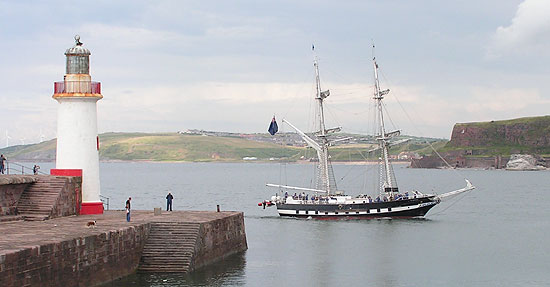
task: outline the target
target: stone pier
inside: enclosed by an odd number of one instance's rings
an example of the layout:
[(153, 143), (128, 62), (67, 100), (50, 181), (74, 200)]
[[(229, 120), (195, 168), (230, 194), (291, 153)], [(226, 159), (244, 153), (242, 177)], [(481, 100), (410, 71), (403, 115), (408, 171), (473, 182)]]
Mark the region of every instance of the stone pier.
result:
[[(43, 221), (20, 221), (0, 222), (0, 286), (10, 287), (14, 286), (94, 286), (109, 282), (136, 272), (139, 268), (144, 271), (163, 272), (159, 266), (166, 263), (180, 272), (188, 272), (222, 259), (227, 256), (247, 249), (243, 212), (229, 212), (186, 211), (166, 212), (156, 216), (152, 211), (132, 211), (132, 222), (126, 222), (124, 211), (108, 211), (100, 215), (66, 216)], [(172, 243), (178, 242), (178, 237), (181, 237), (181, 244), (171, 245), (177, 249), (162, 251), (163, 238)], [(96, 220), (96, 228), (86, 227), (87, 223)]]

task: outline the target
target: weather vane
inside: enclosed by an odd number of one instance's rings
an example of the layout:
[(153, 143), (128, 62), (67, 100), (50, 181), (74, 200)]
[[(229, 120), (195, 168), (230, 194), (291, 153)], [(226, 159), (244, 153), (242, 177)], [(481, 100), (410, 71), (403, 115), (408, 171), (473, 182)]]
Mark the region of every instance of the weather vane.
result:
[(74, 39), (75, 38), (76, 45), (81, 46), (82, 44), (80, 41), (80, 37), (79, 35), (75, 35)]

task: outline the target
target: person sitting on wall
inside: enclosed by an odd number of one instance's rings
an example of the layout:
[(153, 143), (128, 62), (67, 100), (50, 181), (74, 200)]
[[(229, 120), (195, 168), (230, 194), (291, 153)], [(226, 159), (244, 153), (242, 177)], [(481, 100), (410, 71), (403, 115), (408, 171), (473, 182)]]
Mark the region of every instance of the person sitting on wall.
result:
[(33, 166), (33, 171), (34, 175), (37, 175), (38, 173), (39, 168), (40, 170), (40, 166), (36, 165)]

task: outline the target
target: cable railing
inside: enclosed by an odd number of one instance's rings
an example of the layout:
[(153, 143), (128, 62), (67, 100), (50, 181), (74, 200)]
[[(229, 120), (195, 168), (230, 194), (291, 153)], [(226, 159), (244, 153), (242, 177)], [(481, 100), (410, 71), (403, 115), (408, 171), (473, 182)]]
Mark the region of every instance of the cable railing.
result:
[(100, 199), (103, 204), (104, 210), (109, 210), (109, 201), (110, 201), (109, 197), (108, 197), (101, 195), (100, 194)]
[[(6, 160), (4, 164), (4, 174), (26, 174), (39, 175), (37, 174), (44, 175), (48, 175), (48, 174), (39, 170), (41, 166), (35, 165), (32, 168), (15, 162), (13, 162)], [(103, 204), (103, 209), (108, 210), (109, 210), (109, 201), (110, 201), (109, 197), (99, 194), (99, 198)], [(34, 168), (37, 167), (39, 168)]]
[[(43, 175), (47, 175), (49, 174), (39, 171), (40, 167), (38, 165), (34, 165), (33, 168), (28, 167), (18, 163), (6, 160), (4, 164), (4, 174), (8, 174), (6, 175), (13, 174), (22, 174), (20, 175), (28, 174), (39, 175), (37, 174)], [(103, 204), (104, 210), (109, 210), (110, 198), (106, 196), (100, 195), (100, 200)]]
[(39, 174), (43, 175), (47, 175), (49, 174), (39, 171), (40, 167), (37, 165), (35, 165), (31, 168), (15, 162), (13, 162), (6, 160), (4, 164), (4, 174), (22, 174), (20, 175), (29, 174), (33, 174), (35, 175)]

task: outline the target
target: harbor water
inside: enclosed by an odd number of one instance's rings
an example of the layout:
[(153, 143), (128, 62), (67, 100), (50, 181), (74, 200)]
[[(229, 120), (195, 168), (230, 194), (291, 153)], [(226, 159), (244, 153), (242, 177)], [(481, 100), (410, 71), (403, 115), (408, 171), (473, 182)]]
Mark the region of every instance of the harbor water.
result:
[[(249, 250), (190, 274), (134, 274), (105, 286), (416, 286), (550, 286), (550, 246), (547, 242), (550, 234), (550, 171), (527, 172), (496, 170), (450, 170), (410, 169), (403, 165), (395, 165), (395, 172), (401, 191), (414, 189), (426, 193), (441, 193), (463, 187), (465, 176), (478, 188), (471, 192), (443, 202), (431, 210), (424, 219), (387, 219), (324, 221), (280, 218), (274, 207), (263, 209), (256, 204), (276, 193), (274, 189), (265, 187), (265, 183), (278, 183), (309, 187), (314, 170), (307, 164), (247, 163), (146, 163), (106, 162), (100, 164), (102, 194), (110, 198), (110, 209), (123, 209), (126, 198), (132, 196), (132, 208), (151, 210), (155, 207), (166, 207), (166, 196), (170, 191), (174, 196), (174, 210), (215, 210), (218, 204), (222, 210), (235, 210), (244, 211)], [(336, 164), (334, 168), (339, 189), (351, 195), (363, 193), (375, 194), (377, 169), (376, 165), (354, 165)], [(41, 170), (46, 171), (51, 164), (44, 163)]]

